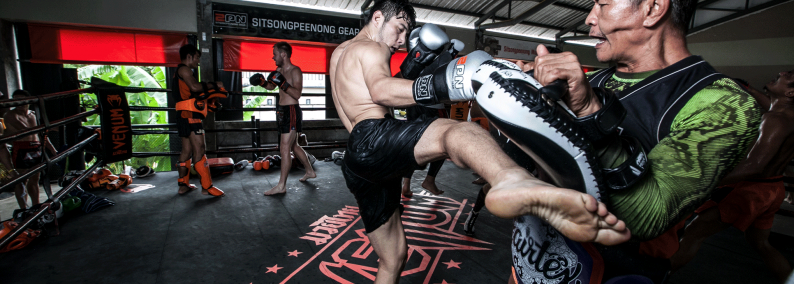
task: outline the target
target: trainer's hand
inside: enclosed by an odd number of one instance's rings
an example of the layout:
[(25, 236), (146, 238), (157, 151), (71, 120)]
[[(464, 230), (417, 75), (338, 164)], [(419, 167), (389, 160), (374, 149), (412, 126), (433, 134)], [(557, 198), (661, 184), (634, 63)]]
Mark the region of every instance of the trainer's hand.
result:
[(531, 61), (527, 62), (525, 62), (521, 60), (517, 60), (515, 64), (519, 67), (521, 71), (525, 73), (535, 69), (535, 62)]
[(577, 117), (582, 117), (591, 114), (601, 108), (601, 103), (595, 95), (584, 73), (576, 55), (570, 52), (556, 53), (550, 53), (544, 45), (538, 45), (537, 50), (538, 55), (535, 60), (534, 78), (544, 86), (549, 84), (559, 79), (567, 81), (568, 85), (568, 96), (564, 96), (563, 100), (571, 110), (575, 113)]

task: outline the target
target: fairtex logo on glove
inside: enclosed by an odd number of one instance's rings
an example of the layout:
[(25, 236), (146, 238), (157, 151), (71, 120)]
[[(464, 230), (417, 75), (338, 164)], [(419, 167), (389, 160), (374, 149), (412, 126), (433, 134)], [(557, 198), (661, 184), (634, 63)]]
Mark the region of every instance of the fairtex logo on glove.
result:
[(455, 68), (454, 80), (453, 87), (457, 89), (462, 89), (464, 86), (464, 79), (463, 75), (465, 74), (465, 65), (467, 57), (468, 56), (464, 56), (457, 60)]

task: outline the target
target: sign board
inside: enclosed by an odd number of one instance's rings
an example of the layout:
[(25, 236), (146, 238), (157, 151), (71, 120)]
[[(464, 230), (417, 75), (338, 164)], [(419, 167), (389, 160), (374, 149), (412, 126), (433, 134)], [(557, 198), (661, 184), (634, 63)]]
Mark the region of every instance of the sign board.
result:
[(360, 20), (356, 18), (349, 18), (308, 13), (287, 11), (268, 8), (236, 5), (221, 3), (213, 3), (213, 33), (217, 35), (247, 36), (252, 37), (331, 43), (341, 43), (354, 37), (360, 30)]
[(495, 57), (502, 58), (515, 59), (527, 61), (533, 61), (537, 55), (536, 50), (537, 46), (541, 44), (537, 42), (523, 41), (505, 38), (490, 36), (485, 36), (483, 40), (484, 44), (484, 50)]

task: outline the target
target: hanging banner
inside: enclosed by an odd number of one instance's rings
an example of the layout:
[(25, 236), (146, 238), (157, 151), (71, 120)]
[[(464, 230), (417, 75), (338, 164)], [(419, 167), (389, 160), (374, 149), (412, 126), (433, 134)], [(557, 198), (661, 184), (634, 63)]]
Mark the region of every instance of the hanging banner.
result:
[(485, 36), (483, 40), (484, 45), (484, 49), (495, 57), (528, 61), (533, 61), (537, 55), (536, 49), (541, 43), (517, 40), (499, 37), (489, 36)]
[(358, 18), (348, 18), (301, 12), (294, 12), (267, 8), (236, 5), (221, 3), (213, 3), (213, 33), (217, 35), (225, 35), (255, 37), (330, 43), (341, 43), (354, 37), (360, 30), (360, 22)]
[(132, 157), (132, 137), (129, 105), (123, 87), (103, 81), (97, 78), (92, 78), (92, 86), (96, 88), (96, 94), (99, 101), (101, 126), (101, 138), (103, 153), (103, 159), (107, 164), (128, 159)]

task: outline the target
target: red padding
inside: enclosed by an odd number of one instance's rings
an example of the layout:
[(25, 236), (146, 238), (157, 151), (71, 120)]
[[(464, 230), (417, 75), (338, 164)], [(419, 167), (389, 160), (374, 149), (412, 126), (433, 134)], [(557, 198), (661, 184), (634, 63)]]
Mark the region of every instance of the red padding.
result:
[[(277, 67), (273, 59), (273, 48), (274, 42), (225, 39), (223, 45), (224, 67), (224, 71), (261, 71), (268, 72), (275, 71)], [(296, 44), (291, 44), (293, 51), (292, 50), (291, 60), (293, 64), (300, 67), (303, 73), (327, 73), (329, 53), (334, 50), (323, 46), (316, 46)]]
[(392, 76), (396, 75), (400, 70), (400, 66), (404, 60), (407, 56), (407, 52), (399, 50), (393, 54), (390, 61), (390, 65)]
[(183, 34), (176, 34), (130, 31), (122, 31), (94, 28), (84, 28), (29, 24), (29, 29), (32, 55), (31, 62), (38, 63), (82, 63), (151, 65), (170, 66), (175, 66), (179, 64), (179, 48), (188, 43), (187, 36)]

